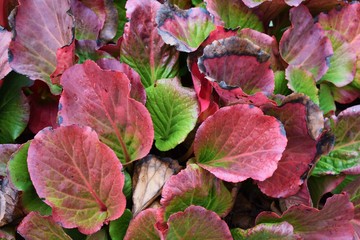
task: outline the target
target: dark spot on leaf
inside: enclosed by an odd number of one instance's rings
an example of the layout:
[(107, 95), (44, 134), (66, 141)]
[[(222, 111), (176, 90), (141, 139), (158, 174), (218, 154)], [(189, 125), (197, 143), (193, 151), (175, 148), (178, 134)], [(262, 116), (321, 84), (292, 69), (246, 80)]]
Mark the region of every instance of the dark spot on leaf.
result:
[(63, 117), (62, 116), (58, 116), (58, 117), (57, 121), (59, 125), (61, 125), (63, 121)]
[(8, 61), (11, 62), (12, 62), (14, 57), (12, 52), (9, 48), (8, 51)]

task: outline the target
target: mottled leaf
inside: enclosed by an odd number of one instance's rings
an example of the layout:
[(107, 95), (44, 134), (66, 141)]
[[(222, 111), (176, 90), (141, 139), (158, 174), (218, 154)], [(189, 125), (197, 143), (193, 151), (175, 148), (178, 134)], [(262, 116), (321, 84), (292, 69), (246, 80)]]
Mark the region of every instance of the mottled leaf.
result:
[(60, 93), (60, 87), (51, 84), (50, 75), (55, 71), (57, 62), (56, 55), (57, 50), (62, 47), (71, 43), (73, 36), (72, 32), (73, 22), (73, 18), (66, 12), (70, 9), (70, 5), (68, 1), (61, 1), (39, 0), (29, 1), (19, 0), (19, 5), (17, 8), (16, 14), (12, 24), (16, 32), (15, 36), (10, 45), (11, 57), (10, 66), (16, 71), (27, 76), (34, 80), (39, 79), (47, 83), (53, 93)]
[(360, 136), (359, 132), (360, 124), (360, 106), (358, 105), (349, 108), (343, 111), (339, 114), (336, 122), (331, 128), (334, 133), (335, 137), (335, 145), (328, 155), (322, 156), (316, 166), (312, 173), (313, 175), (334, 174), (344, 173), (349, 174), (360, 174)]
[(178, 212), (183, 211), (188, 207), (192, 205), (196, 205), (201, 206), (216, 213), (221, 217), (225, 217), (232, 207), (233, 205), (233, 198), (229, 190), (225, 187), (224, 183), (213, 175), (195, 164), (189, 164), (186, 169), (171, 177), (165, 184), (162, 193), (161, 203), (165, 210), (165, 220), (168, 219), (171, 214)]
[(192, 8), (188, 10), (182, 10), (174, 6), (164, 5), (157, 11), (156, 22), (158, 27), (158, 31), (165, 43), (175, 46), (178, 51), (188, 52), (192, 52), (196, 50), (200, 45), (209, 35), (211, 31), (215, 29), (215, 24), (214, 26), (213, 20), (209, 12), (202, 8)]
[(298, 66), (289, 66), (286, 70), (286, 78), (288, 81), (288, 87), (296, 93), (302, 93), (308, 96), (315, 104), (319, 105), (318, 89), (317, 89), (316, 85), (315, 80), (312, 74), (306, 70)]
[[(272, 176), (268, 179), (262, 182), (259, 182), (258, 185), (262, 192), (270, 196), (278, 198), (281, 197), (288, 197), (297, 193), (300, 189), (300, 187), (303, 182), (303, 174), (309, 171), (309, 164), (313, 162), (317, 152), (317, 142), (314, 138), (312, 135), (316, 136), (320, 133), (311, 134), (309, 126), (311, 119), (323, 119), (322, 112), (306, 97), (293, 95), (285, 99), (282, 105), (278, 107), (275, 106), (265, 109), (265, 113), (275, 117), (283, 123), (288, 141), (286, 148), (279, 163), (277, 168)], [(321, 132), (323, 126), (323, 122), (318, 125)], [(319, 132), (319, 130), (314, 131)]]
[(354, 206), (349, 200), (349, 196), (345, 194), (339, 194), (327, 199), (324, 207), (320, 210), (302, 205), (294, 206), (286, 211), (280, 216), (274, 213), (264, 212), (259, 214), (256, 220), (256, 224), (263, 223), (272, 223), (289, 222), (294, 228), (294, 233), (299, 234), (302, 238), (318, 240), (323, 239), (352, 239), (354, 231), (350, 221), (354, 216)]
[(61, 227), (61, 226), (56, 223), (51, 216), (44, 217), (35, 212), (32, 212), (26, 216), (22, 221), (18, 227), (17, 230), (22, 237), (29, 240), (40, 240), (44, 239), (55, 240), (71, 240), (72, 238), (67, 235)]
[(298, 239), (298, 236), (294, 235), (292, 225), (286, 222), (281, 222), (283, 223), (276, 223), (272, 224), (266, 223), (260, 224), (250, 229), (244, 230), (240, 228), (232, 229), (231, 232), (234, 240), (253, 240), (268, 239), (287, 240)]
[(112, 58), (112, 56), (108, 53), (104, 51), (99, 49), (95, 40), (78, 40), (80, 41), (76, 41), (76, 54), (78, 58), (78, 63), (83, 63), (87, 60), (92, 59), (90, 60), (96, 61), (105, 58)]
[(164, 185), (169, 179), (172, 175), (180, 171), (180, 167), (176, 161), (171, 159), (159, 159), (149, 154), (147, 157), (137, 163), (135, 167), (133, 178), (133, 188), (134, 190), (132, 198), (133, 200), (133, 210), (132, 208), (133, 215), (137, 215), (141, 211), (150, 205), (159, 196)]
[(222, 108), (213, 115), (207, 118), (198, 129), (194, 142), (194, 151), (197, 163), (202, 167), (209, 171), (217, 177), (223, 180), (233, 182), (239, 182), (249, 178), (262, 181), (271, 176), (274, 172), (285, 148), (287, 141), (282, 124), (273, 117), (269, 116), (265, 116), (259, 108), (244, 104), (231, 106)]
[(0, 27), (0, 79), (3, 79), (11, 70), (11, 68), (8, 61), (8, 48), (10, 44), (11, 38), (11, 33)]
[(280, 53), (283, 59), (291, 66), (300, 67), (313, 75), (316, 81), (320, 80), (323, 75), (325, 74), (328, 69), (328, 59), (333, 53), (331, 42), (326, 36), (324, 31), (318, 23), (314, 24), (313, 19), (308, 9), (303, 4), (290, 10), (290, 19), (292, 23), (291, 28), (285, 31), (279, 43)]
[(182, 87), (180, 80), (177, 78), (172, 79), (166, 79), (158, 80), (155, 86), (147, 88), (147, 101), (146, 106), (150, 113), (154, 125), (155, 139), (155, 147), (162, 151), (167, 151), (174, 148), (179, 144), (184, 141), (188, 134), (194, 129), (199, 113), (199, 109), (195, 92), (189, 88)]
[(179, 212), (171, 215), (168, 221), (168, 231), (165, 239), (173, 240), (182, 239), (203, 239), (226, 240), (231, 240), (232, 238), (230, 231), (227, 225), (217, 214), (202, 207), (198, 206), (190, 206), (183, 212)]
[(132, 218), (132, 214), (130, 210), (128, 209), (126, 209), (121, 217), (115, 220), (110, 222), (109, 229), (109, 233), (112, 240), (123, 240), (130, 222)]
[(198, 63), (200, 71), (204, 73), (209, 80), (218, 82), (220, 86), (225, 89), (231, 89), (239, 87), (247, 94), (254, 94), (261, 91), (267, 94), (271, 94), (274, 89), (274, 74), (270, 68), (269, 55), (260, 49), (260, 47), (254, 44), (249, 40), (236, 37), (230, 37), (224, 39), (216, 40), (209, 45), (205, 47), (203, 56), (200, 57)]
[(29, 85), (31, 83), (27, 77), (11, 72), (4, 80), (0, 88), (0, 144), (5, 143), (13, 143), (18, 136), (23, 132), (27, 125), (29, 119), (29, 115), (30, 109), (28, 101), (23, 93), (21, 88)]
[(112, 148), (123, 163), (132, 161), (146, 156), (150, 150), (153, 140), (153, 129), (150, 115), (144, 105), (129, 97), (130, 87), (129, 80), (124, 73), (113, 71), (102, 70), (93, 61), (87, 61), (83, 64), (79, 64), (70, 68), (63, 74), (61, 83), (64, 89), (60, 99), (61, 109), (59, 112), (59, 125), (80, 124), (90, 126), (96, 130), (100, 137), (101, 141), (105, 143)]
[(38, 133), (32, 141), (29, 148), (28, 155), (28, 167), (31, 179), (38, 194), (46, 203), (52, 207), (52, 214), (55, 221), (60, 223), (66, 228), (71, 228), (78, 227), (80, 231), (85, 234), (91, 234), (97, 232), (104, 223), (116, 219), (121, 216), (125, 209), (126, 201), (125, 197), (122, 192), (124, 181), (124, 177), (121, 172), (122, 166), (113, 151), (104, 144), (100, 142), (97, 134), (89, 127), (83, 127), (76, 125), (61, 127), (54, 130), (48, 128)]
[(121, 61), (127, 64), (139, 73), (143, 84), (145, 88), (153, 85), (156, 80), (164, 78), (171, 78), (176, 76), (178, 72), (177, 62), (179, 53), (172, 47), (166, 44), (158, 33), (157, 26), (155, 22), (155, 17), (157, 12), (160, 8), (161, 4), (154, 0), (130, 0), (126, 2), (127, 16), (129, 18), (129, 22), (125, 24), (123, 39), (121, 46)]
[(47, 215), (51, 214), (51, 208), (40, 199), (36, 192), (29, 175), (27, 163), (28, 150), (30, 143), (29, 141), (21, 146), (17, 152), (13, 155), (11, 160), (8, 164), (8, 168), (9, 174), (11, 181), (18, 190), (22, 191), (21, 202), (25, 210), (29, 212), (32, 211), (36, 211), (43, 215)]
[(261, 22), (256, 14), (245, 5), (242, 1), (234, 0), (225, 1), (217, 0), (205, 0), (207, 10), (215, 17), (215, 21), (220, 24), (227, 28), (235, 29), (239, 27), (242, 29), (247, 28), (256, 30), (261, 32), (264, 30), (262, 22)]
[(155, 227), (155, 225), (157, 222), (157, 210), (152, 208), (150, 208), (140, 212), (136, 217), (132, 219), (127, 230), (124, 240), (143, 239), (147, 239), (160, 240), (160, 234)]

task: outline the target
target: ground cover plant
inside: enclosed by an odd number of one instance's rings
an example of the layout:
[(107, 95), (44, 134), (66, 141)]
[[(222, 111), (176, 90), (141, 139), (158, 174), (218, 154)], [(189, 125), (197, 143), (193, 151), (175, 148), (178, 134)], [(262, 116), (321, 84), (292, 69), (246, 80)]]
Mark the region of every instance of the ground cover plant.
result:
[(0, 239), (276, 239), (358, 239), (360, 235), (360, 104), (360, 5), (357, 1), (321, 0), (170, 0), (166, 1), (146, 0), (5, 0), (0, 3), (0, 220)]

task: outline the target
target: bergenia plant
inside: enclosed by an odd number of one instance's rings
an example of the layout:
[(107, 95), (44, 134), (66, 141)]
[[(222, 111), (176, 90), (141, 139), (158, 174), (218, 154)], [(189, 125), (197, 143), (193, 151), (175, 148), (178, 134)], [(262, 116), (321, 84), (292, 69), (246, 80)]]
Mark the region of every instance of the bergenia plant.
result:
[(97, 0), (3, 0), (0, 7), (0, 239), (93, 239), (110, 240), (129, 239), (356, 239), (360, 238), (360, 3), (356, 1), (323, 0)]

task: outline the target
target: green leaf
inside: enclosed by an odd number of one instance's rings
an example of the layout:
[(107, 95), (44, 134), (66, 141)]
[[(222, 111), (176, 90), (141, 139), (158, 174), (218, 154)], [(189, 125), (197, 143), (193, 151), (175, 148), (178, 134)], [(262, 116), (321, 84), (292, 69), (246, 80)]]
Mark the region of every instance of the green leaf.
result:
[(117, 31), (116, 35), (114, 39), (116, 40), (120, 38), (122, 35), (124, 31), (124, 27), (126, 22), (127, 22), (126, 16), (126, 12), (125, 5), (127, 1), (125, 0), (115, 0), (114, 3), (118, 13), (118, 24)]
[(275, 85), (274, 94), (278, 94), (287, 95), (291, 93), (291, 91), (287, 86), (287, 82), (285, 78), (285, 71), (276, 71), (274, 74)]
[(116, 220), (110, 222), (109, 232), (112, 240), (121, 240), (123, 239), (125, 235), (130, 222), (132, 218), (132, 214), (130, 210), (128, 209), (126, 209), (122, 216)]
[(21, 87), (28, 86), (33, 82), (26, 77), (12, 72), (4, 79), (0, 89), (0, 144), (7, 143), (13, 143), (17, 137), (21, 134), (26, 127), (29, 119), (30, 109), (29, 105), (26, 98), (23, 93)]
[(14, 153), (12, 159), (9, 161), (8, 166), (9, 174), (12, 182), (17, 189), (23, 191), (21, 201), (24, 208), (28, 211), (36, 211), (43, 215), (47, 215), (51, 214), (51, 208), (41, 200), (37, 194), (33, 185), (30, 178), (27, 165), (27, 161), (28, 149), (31, 142), (27, 142), (20, 147), (18, 151)]
[(125, 182), (123, 190), (123, 192), (127, 199), (130, 198), (131, 198), (132, 194), (132, 180), (130, 174), (128, 172), (124, 170)]
[(303, 93), (310, 97), (310, 98), (315, 104), (319, 105), (318, 90), (316, 86), (315, 80), (312, 74), (309, 72), (305, 70), (300, 67), (294, 66), (289, 66), (286, 70), (286, 79), (289, 81), (288, 86), (290, 89), (297, 93)]
[(231, 233), (234, 239), (235, 240), (259, 240), (263, 239), (272, 240), (284, 240), (299, 239), (298, 236), (294, 235), (293, 233), (293, 229), (292, 225), (286, 222), (281, 222), (283, 223), (265, 223), (257, 225), (254, 227), (250, 229), (244, 230), (239, 228), (233, 229), (231, 229)]
[(172, 79), (164, 79), (157, 81), (156, 85), (147, 89), (147, 97), (148, 97), (146, 105), (150, 113), (154, 125), (155, 137), (155, 146), (162, 151), (166, 151), (175, 147), (180, 143), (184, 141), (186, 137), (195, 126), (199, 112), (199, 109), (196, 97), (196, 93), (190, 89), (182, 87), (178, 78)]
[(335, 136), (335, 144), (333, 150), (326, 156), (322, 156), (312, 173), (312, 175), (337, 174), (341, 173), (350, 174), (360, 174), (359, 165), (360, 167), (360, 104), (349, 108), (340, 113), (338, 117), (337, 121), (333, 127), (332, 125), (332, 130)]
[(323, 112), (325, 114), (329, 113), (331, 111), (335, 111), (336, 109), (336, 108), (333, 95), (332, 94), (331, 89), (328, 85), (324, 84), (320, 84), (319, 98), (320, 108)]

